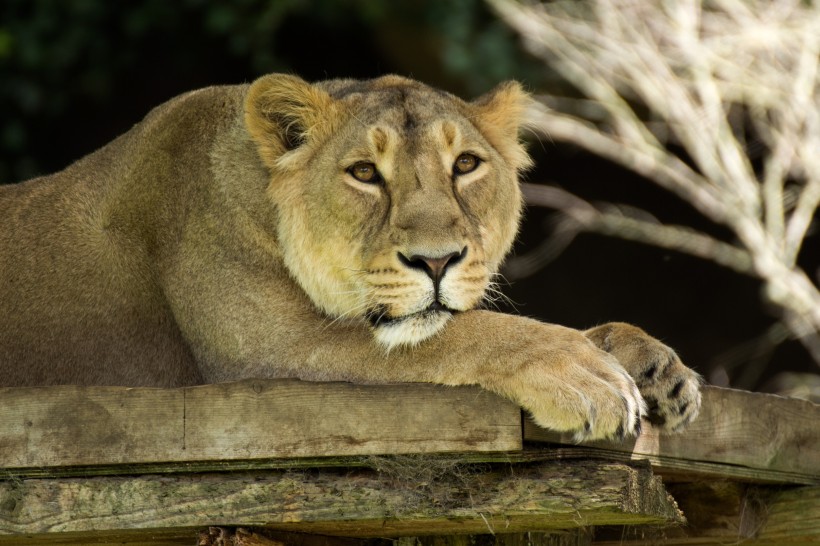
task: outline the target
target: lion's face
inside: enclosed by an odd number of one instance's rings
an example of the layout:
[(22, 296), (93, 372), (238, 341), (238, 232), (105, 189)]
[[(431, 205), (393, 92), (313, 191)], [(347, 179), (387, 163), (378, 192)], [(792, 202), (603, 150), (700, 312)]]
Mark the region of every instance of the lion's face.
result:
[(508, 85), (475, 103), (468, 103), (410, 80), (391, 76), (367, 82), (334, 81), (312, 86), (292, 77), (273, 77), (253, 83), (247, 101), (246, 123), (272, 173), (269, 195), (277, 207), (280, 220), (278, 234), (286, 266), (316, 306), (332, 317), (368, 320), (378, 341), (388, 348), (420, 342), (438, 332), (454, 313), (475, 308), (482, 300), (515, 236), (522, 207), (516, 172), (529, 163), (517, 140), (518, 123), (526, 98), (516, 85)]

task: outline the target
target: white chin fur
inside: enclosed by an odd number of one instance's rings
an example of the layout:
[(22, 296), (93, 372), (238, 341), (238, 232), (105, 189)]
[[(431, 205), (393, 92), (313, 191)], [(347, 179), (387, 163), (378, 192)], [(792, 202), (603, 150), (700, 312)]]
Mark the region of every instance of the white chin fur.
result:
[(414, 346), (441, 331), (453, 314), (447, 312), (437, 312), (409, 316), (403, 319), (379, 325), (374, 330), (374, 335), (378, 343), (388, 350), (402, 346)]

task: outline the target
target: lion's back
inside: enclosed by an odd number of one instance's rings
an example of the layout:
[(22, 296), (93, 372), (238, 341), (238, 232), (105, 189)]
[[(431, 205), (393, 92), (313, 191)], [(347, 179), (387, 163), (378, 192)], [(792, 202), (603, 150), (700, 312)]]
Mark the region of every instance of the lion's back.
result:
[[(181, 95), (151, 110), (142, 121), (105, 146), (56, 173), (0, 188), (0, 289), (0, 386), (53, 383), (174, 385), (200, 382), (199, 373), (159, 288), (155, 261), (160, 238), (173, 236), (173, 223), (185, 211), (184, 194), (194, 195), (209, 175), (209, 145), (218, 131), (233, 123), (241, 107), (244, 86), (210, 87)], [(138, 358), (142, 365), (138, 371), (128, 366)]]

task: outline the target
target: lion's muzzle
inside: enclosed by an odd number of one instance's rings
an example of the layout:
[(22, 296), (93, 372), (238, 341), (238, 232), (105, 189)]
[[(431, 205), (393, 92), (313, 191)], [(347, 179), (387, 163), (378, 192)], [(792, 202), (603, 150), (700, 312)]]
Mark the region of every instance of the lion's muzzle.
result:
[(402, 253), (398, 251), (398, 257), (400, 262), (407, 267), (422, 271), (433, 281), (433, 286), (435, 295), (433, 305), (440, 303), (440, 289), (441, 281), (448, 269), (463, 261), (467, 253), (467, 248), (465, 245), (460, 252), (451, 252), (438, 257), (434, 257), (415, 254), (408, 258)]

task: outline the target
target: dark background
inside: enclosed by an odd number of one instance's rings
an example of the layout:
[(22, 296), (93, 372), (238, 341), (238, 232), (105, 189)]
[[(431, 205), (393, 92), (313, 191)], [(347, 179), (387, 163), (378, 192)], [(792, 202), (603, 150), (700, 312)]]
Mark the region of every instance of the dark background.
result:
[[(520, 79), (531, 91), (564, 91), (564, 83), (520, 49), (514, 36), (477, 0), (415, 0), (384, 2), (380, 0), (248, 0), (228, 2), (146, 0), (140, 1), (81, 0), (4, 0), (0, 9), (0, 183), (13, 183), (60, 169), (126, 131), (156, 105), (184, 91), (210, 85), (248, 82), (269, 71), (291, 72), (310, 80), (340, 77), (368, 78), (391, 72), (413, 77), (468, 98), (475, 97), (504, 79)], [(682, 254), (593, 235), (581, 235), (561, 255), (536, 274), (503, 287), (519, 313), (582, 329), (611, 319), (636, 323), (677, 349), (685, 361), (714, 383), (756, 390), (775, 390), (774, 376), (785, 371), (817, 372), (817, 367), (799, 343), (790, 340), (776, 347), (768, 340), (777, 317), (760, 299), (760, 282)], [(566, 145), (547, 141), (530, 143), (538, 166), (527, 176), (531, 181), (554, 183), (589, 199), (628, 203), (645, 208), (666, 222), (688, 224), (725, 238), (726, 232), (702, 219), (687, 204), (614, 165)], [(551, 211), (530, 208), (515, 253), (523, 256), (550, 234)], [(810, 274), (819, 267), (817, 252), (801, 259)], [(817, 248), (816, 234), (804, 248)]]

